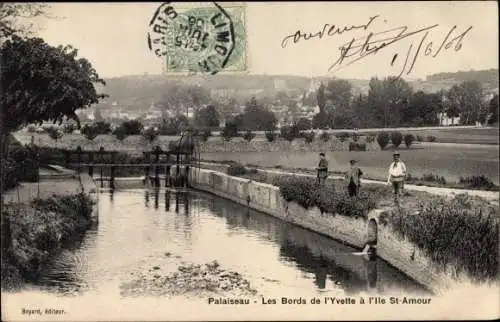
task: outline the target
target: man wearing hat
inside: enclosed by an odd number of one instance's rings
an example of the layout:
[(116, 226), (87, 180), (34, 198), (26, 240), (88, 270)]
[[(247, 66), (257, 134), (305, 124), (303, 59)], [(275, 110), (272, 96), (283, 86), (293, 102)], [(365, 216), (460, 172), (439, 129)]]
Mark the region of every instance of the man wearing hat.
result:
[(348, 192), (350, 197), (357, 196), (359, 192), (360, 182), (360, 177), (364, 174), (361, 170), (357, 165), (357, 164), (356, 160), (350, 160), (350, 168), (347, 173), (345, 178), (348, 186)]
[(320, 154), (320, 159), (317, 169), (316, 167), (317, 173), (317, 177), (319, 184), (324, 185), (328, 176), (328, 161), (327, 161), (324, 153), (322, 151)]
[(407, 172), (405, 164), (400, 160), (400, 154), (397, 152), (393, 152), (393, 161), (389, 167), (388, 176), (388, 184), (392, 184), (394, 191), (394, 197), (396, 201), (397, 201), (402, 192), (403, 187)]

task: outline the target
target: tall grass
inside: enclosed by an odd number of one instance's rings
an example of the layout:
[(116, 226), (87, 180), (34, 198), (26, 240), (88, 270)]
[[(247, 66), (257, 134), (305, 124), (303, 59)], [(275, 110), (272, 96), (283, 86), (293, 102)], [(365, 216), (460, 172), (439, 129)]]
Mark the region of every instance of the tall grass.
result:
[(344, 183), (329, 181), (323, 187), (317, 183), (315, 179), (311, 178), (291, 176), (280, 176), (273, 179), (273, 184), (279, 187), (282, 196), (287, 202), (294, 201), (306, 209), (316, 206), (324, 213), (339, 214), (347, 216), (367, 218), (367, 214), (373, 209), (377, 208), (377, 202), (382, 198), (386, 198), (388, 194), (388, 190), (384, 187), (364, 187), (358, 196), (349, 198)]

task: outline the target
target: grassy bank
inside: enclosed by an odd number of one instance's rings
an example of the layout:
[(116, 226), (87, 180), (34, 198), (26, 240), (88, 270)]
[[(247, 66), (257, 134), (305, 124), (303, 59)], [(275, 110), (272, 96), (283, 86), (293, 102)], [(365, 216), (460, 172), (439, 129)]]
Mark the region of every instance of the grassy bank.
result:
[(319, 186), (314, 178), (285, 175), (271, 176), (255, 170), (247, 170), (243, 165), (233, 165), (227, 169), (229, 174), (279, 186), (282, 197), (288, 202), (293, 201), (305, 208), (316, 207), (326, 214), (367, 218), (367, 214), (372, 210), (389, 206), (391, 210), (386, 211), (380, 219), (382, 224), (390, 225), (393, 230), (425, 251), (432, 260), (440, 265), (452, 267), (456, 276), (464, 274), (475, 281), (488, 281), (498, 277), (498, 269), (499, 229), (500, 217), (498, 217), (499, 207), (480, 198), (463, 195), (447, 198), (436, 196), (423, 192), (406, 192), (398, 207), (394, 207), (392, 192), (389, 187), (378, 185), (362, 185), (359, 197), (349, 197), (343, 180), (332, 180), (323, 187)]
[(464, 195), (459, 195), (450, 200), (435, 198), (422, 203), (416, 208), (387, 211), (381, 221), (390, 225), (393, 230), (419, 247), (436, 263), (453, 267), (457, 276), (466, 273), (472, 280), (481, 282), (498, 278), (498, 271), (499, 227), (498, 206), (494, 206), (479, 199)]
[[(318, 207), (321, 211), (333, 214), (337, 213), (342, 215), (366, 218), (369, 211), (378, 208), (382, 208), (394, 205), (394, 200), (391, 188), (387, 186), (383, 186), (375, 184), (362, 184), (359, 195), (355, 197), (349, 197), (345, 181), (341, 179), (333, 180), (328, 180), (325, 186), (319, 186), (315, 178), (281, 174), (275, 174), (259, 172), (255, 169), (248, 169), (242, 165), (234, 164), (227, 169), (227, 174), (246, 178), (255, 181), (274, 185), (279, 187), (283, 198), (288, 201), (294, 201), (303, 207), (307, 209), (311, 207)], [(412, 207), (422, 201), (431, 198), (435, 197), (425, 192), (405, 191), (403, 198), (402, 207)]]
[(2, 262), (1, 273), (3, 290), (10, 290), (19, 288), (27, 281), (36, 280), (46, 261), (61, 249), (65, 244), (80, 238), (91, 224), (90, 216), (92, 212), (93, 202), (85, 193), (61, 196), (56, 195), (43, 199), (36, 199), (29, 203), (7, 204), (3, 210), (5, 224), (2, 228), (2, 234), (5, 241), (2, 245)]

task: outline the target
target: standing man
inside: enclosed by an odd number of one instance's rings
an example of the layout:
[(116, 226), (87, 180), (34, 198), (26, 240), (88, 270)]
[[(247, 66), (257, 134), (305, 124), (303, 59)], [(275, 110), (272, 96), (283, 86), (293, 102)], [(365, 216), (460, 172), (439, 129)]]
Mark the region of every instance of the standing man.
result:
[(357, 163), (356, 160), (350, 160), (350, 168), (347, 173), (346, 176), (346, 180), (348, 187), (348, 192), (350, 197), (357, 196), (359, 192), (360, 182), (360, 178), (363, 174), (363, 173), (356, 163)]
[(397, 152), (393, 152), (393, 161), (389, 168), (388, 175), (388, 179), (387, 183), (392, 184), (394, 191), (394, 197), (396, 202), (398, 201), (399, 197), (402, 193), (404, 182), (407, 172), (405, 164), (400, 160), (400, 154)]
[(328, 161), (327, 161), (324, 153), (322, 151), (320, 154), (320, 160), (317, 168), (317, 174), (318, 182), (320, 185), (324, 185), (328, 176)]

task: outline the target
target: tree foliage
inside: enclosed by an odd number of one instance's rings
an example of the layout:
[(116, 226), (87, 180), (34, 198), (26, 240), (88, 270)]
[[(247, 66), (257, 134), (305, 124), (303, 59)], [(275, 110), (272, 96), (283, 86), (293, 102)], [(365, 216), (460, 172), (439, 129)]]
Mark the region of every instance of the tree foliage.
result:
[(1, 3), (0, 4), (0, 43), (14, 36), (18, 36), (20, 37), (32, 35), (32, 29), (33, 25), (31, 21), (34, 18), (40, 16), (48, 16), (49, 5), (41, 3)]
[(195, 113), (194, 120), (195, 124), (202, 127), (213, 128), (217, 128), (219, 125), (219, 114), (216, 109), (213, 105), (209, 105), (205, 107), (200, 109)]
[(277, 119), (273, 112), (270, 111), (266, 108), (258, 104), (254, 96), (247, 104), (244, 112), (240, 117), (236, 119), (236, 125), (241, 122), (243, 127), (247, 130), (258, 131), (271, 131), (275, 129), (277, 123)]
[(499, 98), (498, 94), (495, 94), (493, 98), (490, 100), (489, 105), (489, 110), (490, 116), (489, 123), (492, 124), (496, 123), (498, 122), (499, 108)]
[(4, 92), (0, 100), (3, 115), (10, 116), (4, 119), (3, 131), (8, 133), (30, 123), (41, 123), (45, 121), (62, 122), (64, 118), (72, 118), (79, 124), (75, 110), (88, 107), (93, 104), (98, 103), (99, 99), (105, 96), (97, 93), (94, 84), (98, 83), (105, 84), (87, 59), (81, 58), (77, 60), (77, 50), (70, 46), (52, 47), (39, 38), (33, 38), (23, 39), (15, 35), (1, 46), (2, 67), (1, 86)]
[(120, 127), (122, 128), (123, 132), (126, 136), (129, 135), (139, 135), (141, 134), (144, 127), (142, 123), (138, 120), (130, 120), (128, 121), (124, 121), (121, 125)]
[(480, 119), (481, 112), (483, 111), (483, 90), (481, 84), (476, 81), (464, 81), (464, 82), (452, 86), (452, 87), (448, 92), (448, 104), (447, 115), (451, 117), (456, 117), (460, 116), (460, 124), (469, 125), (473, 124)]
[(312, 124), (311, 120), (310, 120), (306, 118), (302, 117), (296, 123), (297, 128), (301, 131), (309, 130), (312, 129)]

